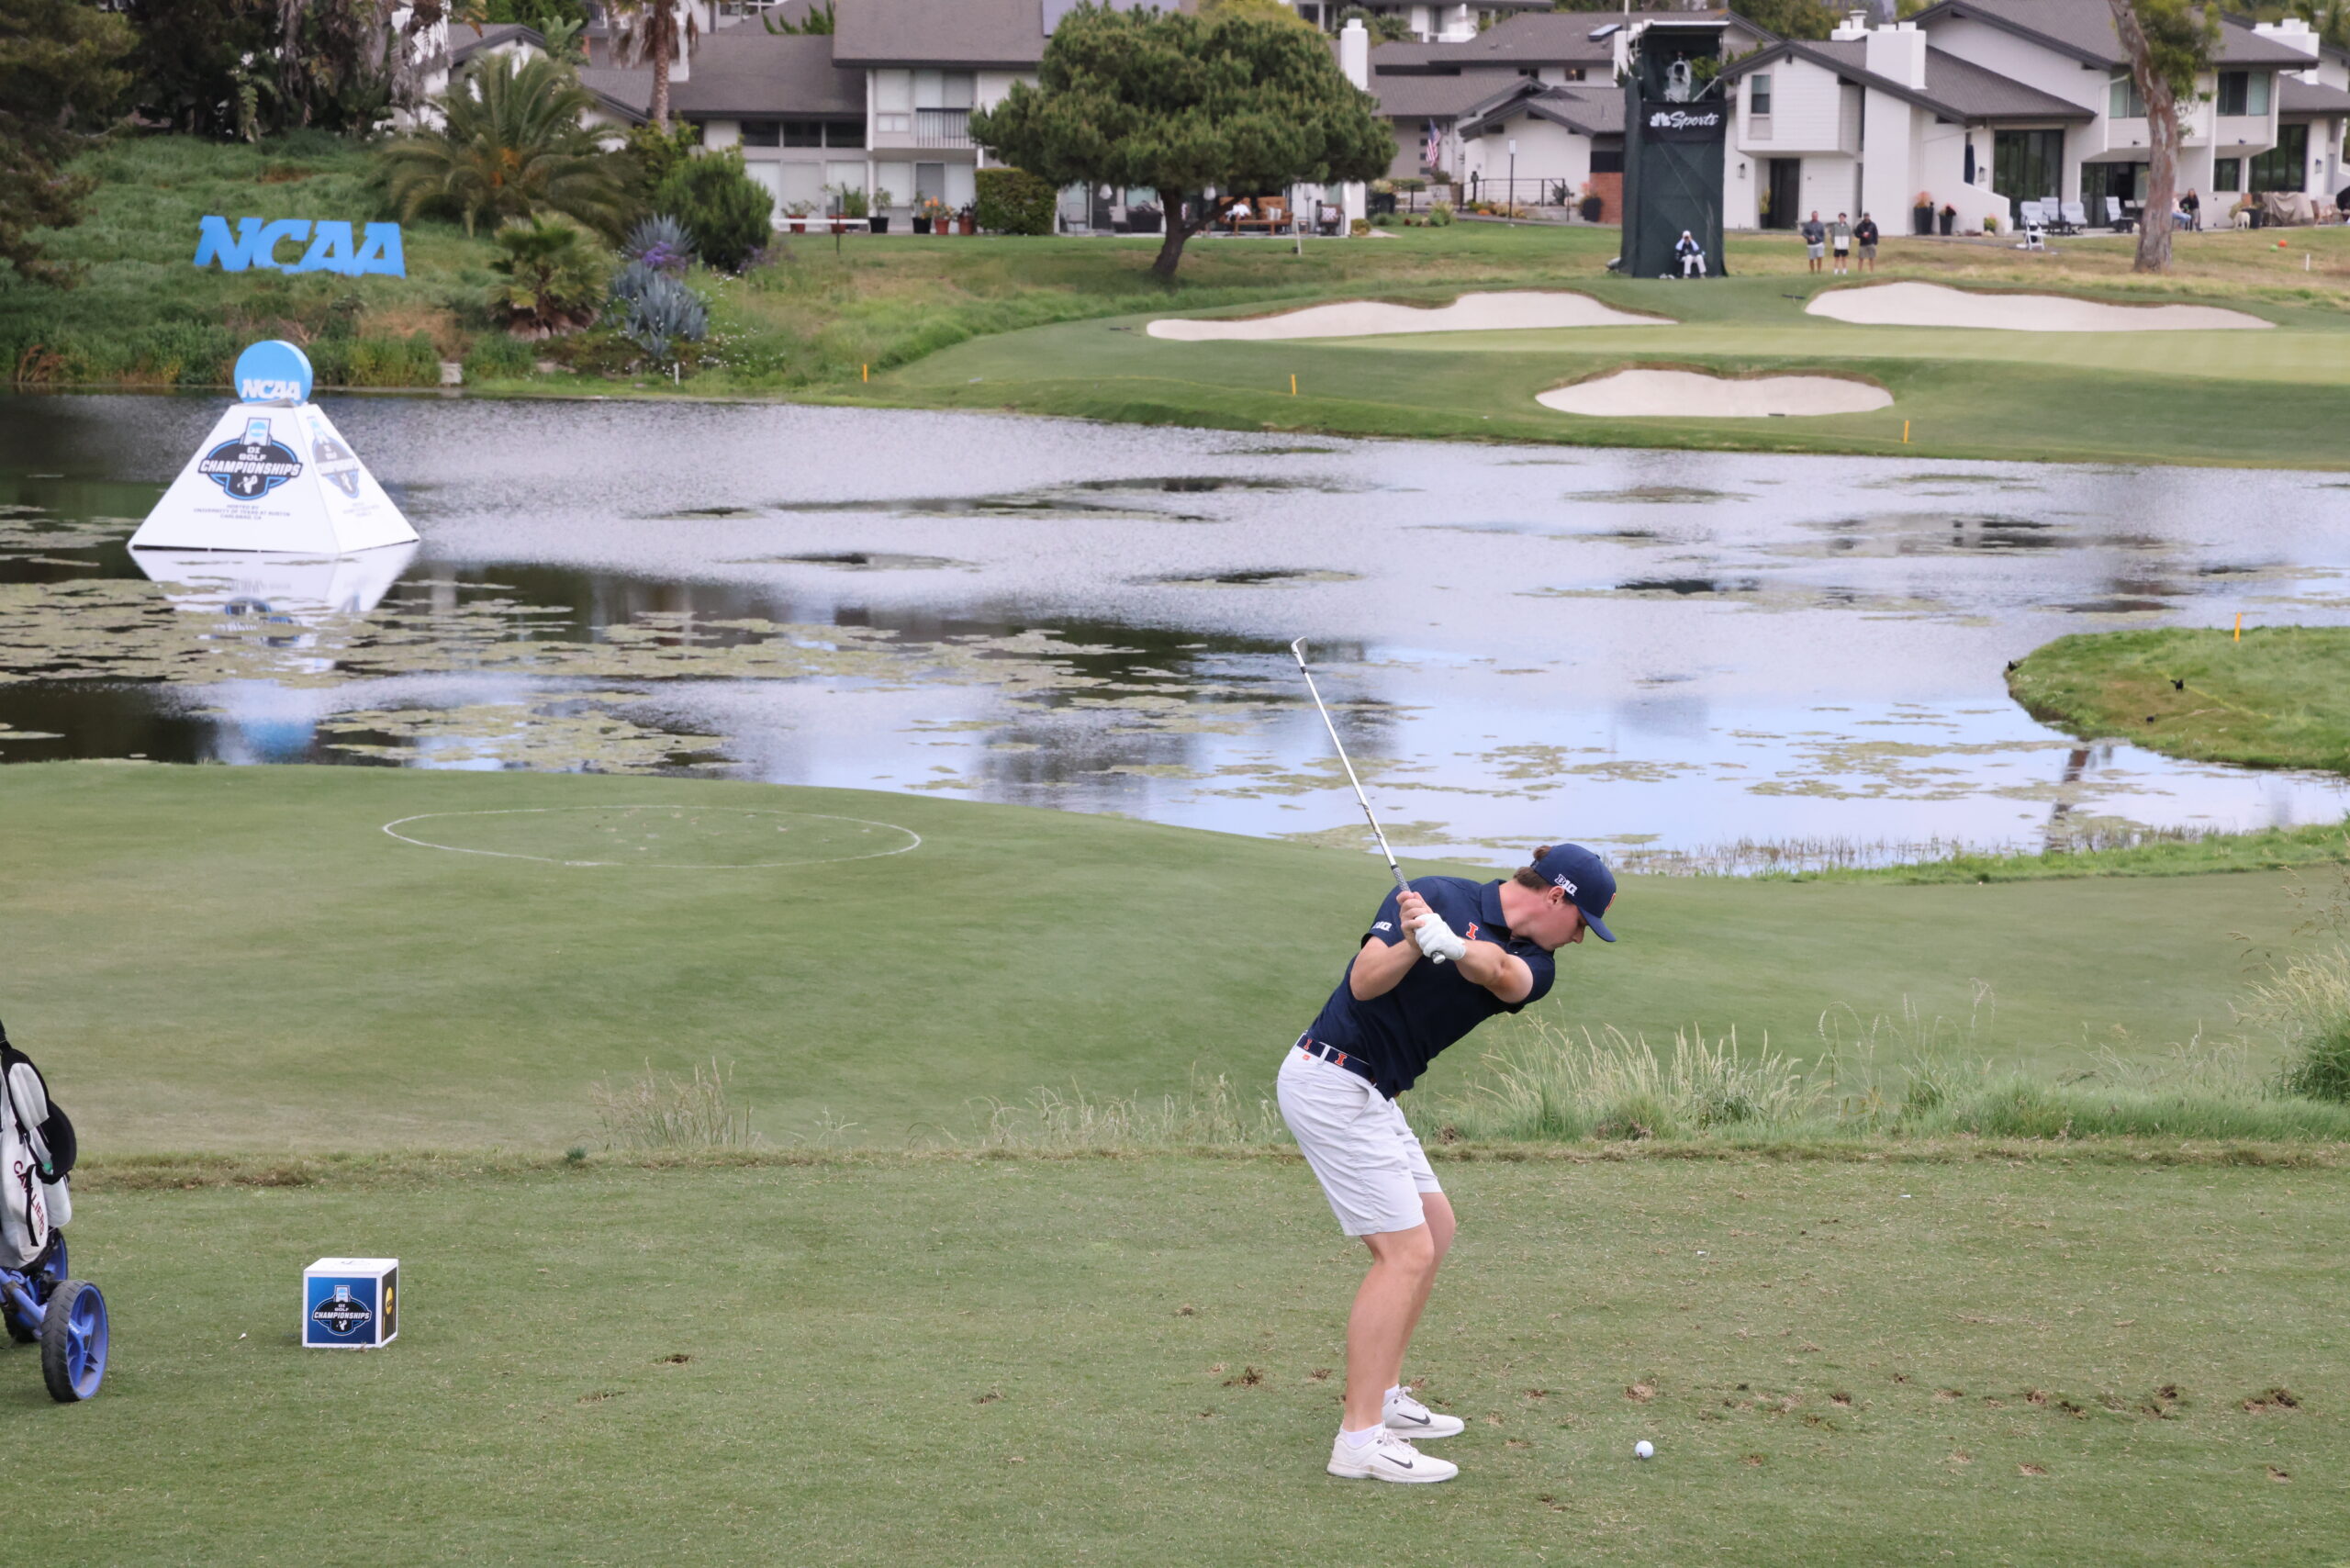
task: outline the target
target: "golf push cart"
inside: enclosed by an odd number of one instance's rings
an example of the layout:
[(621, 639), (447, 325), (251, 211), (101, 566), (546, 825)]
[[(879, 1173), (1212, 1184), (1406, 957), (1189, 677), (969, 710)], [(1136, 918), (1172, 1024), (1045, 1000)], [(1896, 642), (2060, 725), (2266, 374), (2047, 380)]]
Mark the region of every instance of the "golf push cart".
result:
[(89, 1399), (98, 1393), (107, 1360), (108, 1321), (104, 1297), (95, 1285), (71, 1278), (62, 1227), (72, 1216), (67, 1178), (76, 1159), (76, 1142), (71, 1121), (49, 1098), (44, 1080), (29, 1058), (10, 1046), (0, 1027), (0, 1314), (12, 1341), (39, 1344), (43, 1379), (52, 1398), (63, 1404)]

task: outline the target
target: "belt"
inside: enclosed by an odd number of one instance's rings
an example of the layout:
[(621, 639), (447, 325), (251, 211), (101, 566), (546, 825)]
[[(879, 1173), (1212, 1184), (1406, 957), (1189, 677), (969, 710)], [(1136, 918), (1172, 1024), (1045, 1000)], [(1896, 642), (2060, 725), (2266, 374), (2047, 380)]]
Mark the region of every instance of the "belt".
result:
[(1297, 1046), (1304, 1055), (1329, 1062), (1375, 1085), (1378, 1075), (1371, 1064), (1362, 1057), (1347, 1053), (1336, 1047), (1301, 1036)]

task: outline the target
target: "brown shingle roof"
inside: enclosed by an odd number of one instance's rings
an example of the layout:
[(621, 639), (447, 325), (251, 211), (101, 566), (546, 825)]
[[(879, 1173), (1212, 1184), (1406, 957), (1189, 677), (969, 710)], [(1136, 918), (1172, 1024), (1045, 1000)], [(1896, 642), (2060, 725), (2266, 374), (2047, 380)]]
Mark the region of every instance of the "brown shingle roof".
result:
[[(2129, 63), (2118, 38), (2108, 0), (1942, 0), (1914, 18), (1926, 27), (1943, 17), (1971, 16), (2007, 30), (2033, 39), (2086, 62), (2118, 68)], [(2253, 31), (2250, 27), (2232, 18), (2222, 18), (2219, 63), (2230, 66), (2308, 64), (2311, 57)]]
[(2350, 93), (2288, 75), (2279, 77), (2278, 112), (2286, 116), (2350, 115)]
[[(2094, 111), (2051, 95), (1929, 45), (1925, 86), (1910, 99), (1949, 119), (1962, 122), (1998, 119), (2092, 119)], [(1848, 39), (1781, 46), (1835, 67), (1855, 80), (1868, 79), (1872, 85), (1897, 86), (1865, 72), (1865, 41)], [(1746, 61), (1724, 74), (1734, 77), (1751, 66)]]
[(1373, 73), (1370, 90), (1379, 102), (1379, 114), (1391, 118), (1454, 118), (1528, 78), (1512, 69), (1484, 69), (1441, 73)]

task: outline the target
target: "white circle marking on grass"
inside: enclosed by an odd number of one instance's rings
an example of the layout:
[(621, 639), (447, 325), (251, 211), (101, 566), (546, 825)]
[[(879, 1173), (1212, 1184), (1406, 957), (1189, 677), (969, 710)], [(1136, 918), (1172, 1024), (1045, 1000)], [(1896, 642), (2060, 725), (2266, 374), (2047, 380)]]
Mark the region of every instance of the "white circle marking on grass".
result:
[(637, 866), (666, 870), (697, 870), (772, 868), (848, 862), (905, 854), (922, 846), (922, 836), (901, 824), (822, 813), (773, 812), (739, 808), (696, 808), (736, 811), (741, 815), (790, 816), (817, 821), (845, 823), (869, 828), (880, 828), (905, 834), (911, 842), (893, 848), (861, 854), (786, 861), (696, 865), (675, 865), (653, 862), (575, 860), (434, 843), (395, 831), (410, 823), (436, 819), (551, 813), (565, 812), (596, 812), (681, 811), (688, 808), (646, 803), (622, 806), (588, 806), (555, 808), (524, 808), (471, 812), (422, 813), (385, 823), (381, 831), (405, 844), (454, 853), (528, 860), (541, 863), (582, 868)]
[(1539, 394), (1537, 400), (1549, 409), (1577, 416), (1619, 418), (1760, 418), (1776, 416), (1807, 417), (1872, 412), (1892, 406), (1891, 393), (1872, 384), (1833, 376), (1789, 375), (1746, 378), (1717, 376), (1691, 371), (1632, 369), (1600, 376)]
[(1669, 319), (1619, 311), (1586, 295), (1564, 291), (1505, 291), (1465, 294), (1440, 308), (1368, 300), (1347, 301), (1311, 307), (1277, 315), (1248, 318), (1159, 319), (1147, 324), (1148, 336), (1169, 341), (1268, 341), (1465, 331), (1516, 330), (1611, 326), (1678, 326)]
[(2131, 332), (2145, 330), (2267, 330), (2275, 324), (2244, 312), (2215, 307), (2170, 304), (2129, 305), (2049, 295), (1975, 292), (1926, 283), (1901, 282), (1830, 290), (1815, 297), (1806, 307), (1807, 313), (1852, 324), (2052, 332)]

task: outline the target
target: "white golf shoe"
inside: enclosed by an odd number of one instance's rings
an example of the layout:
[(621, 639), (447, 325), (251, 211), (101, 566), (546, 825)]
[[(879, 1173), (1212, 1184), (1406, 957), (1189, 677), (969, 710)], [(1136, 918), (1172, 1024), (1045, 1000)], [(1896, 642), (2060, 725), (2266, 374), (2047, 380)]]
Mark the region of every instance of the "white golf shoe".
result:
[(1434, 1412), (1416, 1399), (1406, 1388), (1389, 1394), (1384, 1403), (1384, 1428), (1413, 1441), (1455, 1436), (1465, 1430), (1463, 1421), (1453, 1416)]
[(1418, 1452), (1412, 1444), (1389, 1428), (1378, 1428), (1371, 1443), (1360, 1448), (1350, 1447), (1342, 1433), (1335, 1439), (1327, 1471), (1333, 1476), (1353, 1479), (1366, 1478), (1402, 1484), (1434, 1483), (1451, 1479), (1459, 1473), (1457, 1464)]

